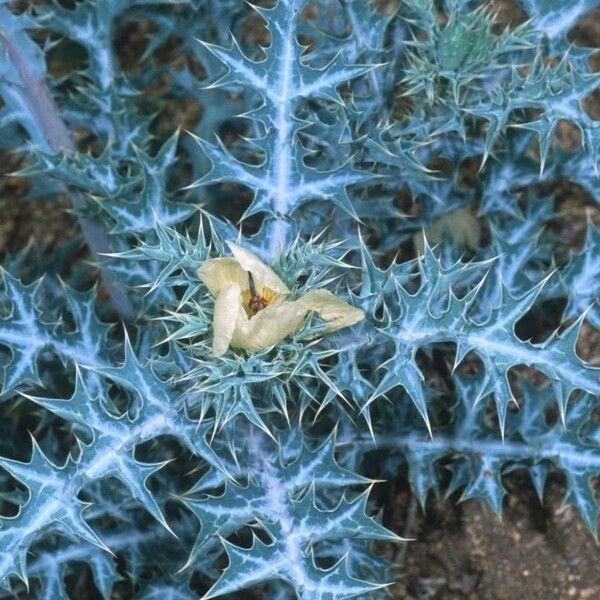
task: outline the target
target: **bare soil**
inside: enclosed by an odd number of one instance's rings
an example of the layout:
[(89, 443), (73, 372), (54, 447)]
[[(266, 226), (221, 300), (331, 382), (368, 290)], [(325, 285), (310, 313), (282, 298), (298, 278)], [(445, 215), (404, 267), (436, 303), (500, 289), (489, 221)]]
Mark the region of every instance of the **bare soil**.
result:
[[(459, 503), (453, 498), (445, 502), (430, 502), (424, 515), (419, 509), (411, 534), (415, 541), (409, 542), (406, 550), (403, 575), (392, 589), (392, 597), (419, 600), (441, 599), (446, 600), (476, 599), (495, 600), (521, 599), (534, 600), (593, 599), (600, 598), (600, 549), (574, 508), (562, 505), (562, 487), (558, 481), (551, 482), (543, 503), (538, 499), (524, 476), (513, 477), (507, 484), (511, 491), (505, 501), (505, 508), (501, 519), (486, 506), (471, 500)], [(408, 494), (402, 494), (397, 499), (395, 515), (399, 522), (404, 521)]]

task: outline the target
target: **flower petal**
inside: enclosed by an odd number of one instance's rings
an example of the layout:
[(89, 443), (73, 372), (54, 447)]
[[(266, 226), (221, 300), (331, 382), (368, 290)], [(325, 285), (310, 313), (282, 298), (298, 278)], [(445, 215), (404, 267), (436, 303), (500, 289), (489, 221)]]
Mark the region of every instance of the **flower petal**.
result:
[(249, 285), (248, 275), (235, 258), (224, 257), (222, 258), (208, 259), (202, 263), (197, 272), (198, 277), (206, 286), (213, 296), (217, 297), (222, 291), (228, 288), (233, 284), (237, 284), (241, 290), (247, 289)]
[(364, 318), (364, 312), (361, 310), (350, 305), (327, 290), (323, 289), (315, 289), (310, 291), (298, 300), (297, 302), (309, 310), (315, 311), (322, 319), (328, 323), (325, 329), (326, 333), (350, 326), (358, 322)]
[(235, 282), (220, 291), (215, 301), (213, 319), (213, 353), (217, 356), (222, 356), (228, 348), (234, 335), (240, 314), (244, 312), (241, 305), (241, 289)]
[(261, 285), (271, 290), (280, 294), (289, 294), (290, 290), (272, 269), (263, 263), (257, 256), (245, 249), (231, 242), (226, 242), (235, 259), (244, 271), (251, 273), (257, 286)]
[[(457, 245), (476, 250), (479, 246), (481, 235), (481, 224), (475, 213), (471, 207), (463, 207), (445, 215), (433, 222), (424, 232), (429, 245), (433, 246), (443, 241), (444, 231), (447, 227), (452, 235), (453, 240)], [(413, 236), (413, 242), (418, 254), (422, 256), (424, 252), (424, 237), (423, 230)]]
[(297, 302), (281, 302), (266, 307), (249, 319), (244, 315), (238, 318), (237, 325), (230, 346), (253, 352), (259, 351), (275, 345), (299, 329), (302, 325), (308, 309)]

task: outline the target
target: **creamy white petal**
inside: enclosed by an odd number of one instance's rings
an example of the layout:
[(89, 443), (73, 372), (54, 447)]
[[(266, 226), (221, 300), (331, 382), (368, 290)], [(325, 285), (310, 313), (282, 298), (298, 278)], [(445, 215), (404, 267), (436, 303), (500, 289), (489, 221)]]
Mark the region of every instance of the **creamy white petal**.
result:
[(217, 356), (223, 355), (227, 350), (233, 337), (241, 313), (245, 314), (241, 304), (241, 288), (235, 283), (233, 283), (220, 291), (215, 301), (213, 319), (213, 353)]
[[(445, 215), (433, 222), (425, 231), (425, 235), (429, 244), (434, 245), (442, 242), (444, 230), (448, 228), (452, 236), (454, 242), (459, 245), (472, 249), (478, 249), (481, 233), (481, 224), (475, 213), (471, 207), (463, 207)], [(424, 249), (424, 241), (423, 232), (419, 232), (413, 236), (413, 242), (419, 255), (423, 255)]]
[(325, 289), (315, 289), (309, 291), (296, 302), (309, 310), (316, 312), (322, 319), (328, 323), (325, 329), (326, 333), (350, 326), (358, 322), (364, 318), (364, 312), (361, 310), (352, 306)]
[(290, 290), (272, 269), (263, 263), (256, 255), (232, 242), (226, 242), (235, 259), (244, 271), (251, 273), (257, 286), (261, 285), (271, 290), (280, 294), (289, 294)]
[(202, 263), (197, 272), (198, 277), (206, 286), (213, 296), (217, 297), (222, 290), (226, 289), (233, 284), (237, 284), (241, 290), (247, 289), (249, 285), (248, 273), (241, 266), (235, 258), (223, 257), (206, 260)]
[(231, 346), (252, 352), (256, 352), (275, 345), (299, 329), (302, 325), (307, 312), (307, 308), (296, 302), (282, 302), (268, 306), (249, 319), (245, 314), (238, 318), (237, 325), (231, 342)]

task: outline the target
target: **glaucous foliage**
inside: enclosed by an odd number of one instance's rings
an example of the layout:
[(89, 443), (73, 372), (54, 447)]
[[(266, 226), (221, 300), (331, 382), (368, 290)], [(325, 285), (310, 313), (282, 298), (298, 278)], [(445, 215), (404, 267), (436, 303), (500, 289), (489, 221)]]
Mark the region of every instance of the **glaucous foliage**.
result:
[[(510, 5), (520, 24), (502, 24), (489, 3), (464, 0), (64, 0), (23, 2), (0, 1), (0, 151), (19, 157), (19, 175), (28, 183), (26, 201), (68, 198), (77, 223), (48, 248), (35, 243), (4, 259), (0, 295), (0, 349), (3, 357), (0, 433), (0, 597), (172, 600), (215, 597), (320, 600), (385, 597), (397, 571), (381, 550), (404, 541), (381, 523), (380, 481), (405, 477), (423, 506), (431, 494), (478, 498), (501, 513), (504, 474), (524, 468), (540, 496), (552, 471), (565, 474), (566, 502), (576, 506), (594, 535), (599, 511), (590, 482), (600, 474), (600, 370), (577, 355), (581, 328), (600, 328), (600, 233), (590, 219), (584, 246), (567, 252), (549, 225), (562, 222), (552, 190), (564, 180), (579, 187), (592, 204), (600, 202), (600, 123), (587, 114), (584, 102), (600, 84), (588, 61), (592, 50), (571, 44), (567, 35), (598, 1), (516, 0)], [(556, 136), (566, 120), (579, 136), (580, 146), (566, 150)]]

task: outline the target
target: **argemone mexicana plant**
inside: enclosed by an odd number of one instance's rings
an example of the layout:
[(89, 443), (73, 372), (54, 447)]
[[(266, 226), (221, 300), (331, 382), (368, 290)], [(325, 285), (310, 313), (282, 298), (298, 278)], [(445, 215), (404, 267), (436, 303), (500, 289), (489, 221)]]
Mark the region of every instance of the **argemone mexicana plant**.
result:
[[(555, 233), (581, 229), (556, 185), (581, 192), (593, 218), (600, 202), (600, 124), (583, 109), (600, 82), (573, 28), (598, 1), (511, 0), (513, 23), (503, 23), (485, 0), (0, 0), (0, 164), (25, 180), (1, 185), (9, 209), (17, 193), (42, 203), (49, 216), (68, 198), (74, 218), (55, 238), (44, 222), (42, 238), (11, 255), (4, 246), (0, 285), (0, 599), (63, 600), (192, 600), (222, 597), (241, 600), (384, 600), (402, 565), (390, 563), (406, 525), (393, 519), (382, 526), (379, 514), (398, 514), (396, 489), (425, 508), (430, 497), (477, 498), (501, 514), (508, 473), (527, 472), (540, 498), (549, 479), (562, 474), (566, 503), (576, 506), (590, 530), (596, 532), (598, 505), (591, 482), (600, 475), (599, 380), (593, 333), (600, 327), (600, 235), (592, 218), (581, 250)], [(554, 134), (568, 124), (580, 133), (581, 145), (565, 150)], [(12, 250), (30, 236), (26, 231), (8, 231)], [(29, 216), (30, 203), (16, 212)], [(584, 361), (576, 348), (589, 348)]]

